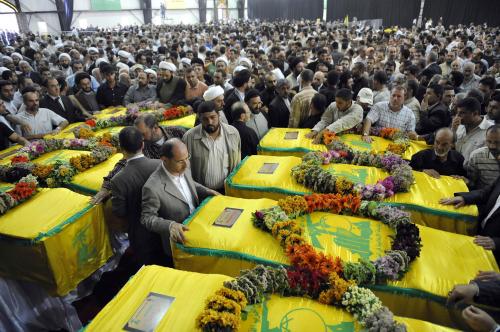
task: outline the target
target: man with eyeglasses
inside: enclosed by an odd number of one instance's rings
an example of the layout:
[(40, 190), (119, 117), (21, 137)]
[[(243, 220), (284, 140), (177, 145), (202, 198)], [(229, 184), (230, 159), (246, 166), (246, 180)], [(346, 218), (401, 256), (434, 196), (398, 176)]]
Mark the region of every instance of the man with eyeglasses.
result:
[(187, 240), (184, 233), (189, 228), (182, 223), (198, 206), (203, 199), (209, 196), (219, 195), (218, 193), (196, 182), (191, 175), (190, 162), (191, 157), (185, 144), (178, 139), (174, 138), (165, 142), (161, 149), (161, 164), (151, 175), (144, 185), (142, 192), (142, 202), (141, 223), (146, 229), (160, 234), (164, 250), (170, 260), (172, 256), (170, 245), (170, 241), (184, 244)]
[(233, 126), (220, 122), (220, 116), (213, 101), (204, 101), (198, 107), (198, 114), (201, 124), (191, 129), (184, 135), (183, 140), (186, 145), (191, 156), (193, 179), (205, 186), (219, 192), (224, 192), (224, 182), (227, 177), (236, 167), (241, 159), (241, 143), (238, 131)]

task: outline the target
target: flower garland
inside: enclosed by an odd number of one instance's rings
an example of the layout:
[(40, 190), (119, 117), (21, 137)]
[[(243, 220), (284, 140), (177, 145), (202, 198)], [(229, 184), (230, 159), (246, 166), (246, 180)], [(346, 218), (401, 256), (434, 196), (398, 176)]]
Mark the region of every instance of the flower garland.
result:
[[(408, 134), (398, 128), (381, 127), (375, 126), (370, 128), (369, 136), (375, 136), (387, 139), (393, 141), (388, 146), (386, 151), (401, 155), (407, 150), (410, 144), (410, 140)], [(361, 134), (362, 128), (358, 130), (354, 129), (344, 132), (346, 133)]]
[[(325, 194), (315, 194), (303, 196), (290, 196), (279, 201), (277, 206), (257, 211), (253, 215), (253, 222), (255, 226), (269, 232), (279, 241), (291, 263), (291, 267), (267, 267), (260, 265), (251, 270), (243, 270), (237, 278), (224, 284), (224, 289), (231, 289), (244, 297), (249, 304), (261, 303), (265, 293), (275, 293), (285, 296), (307, 296), (325, 304), (342, 306), (356, 318), (369, 331), (406, 331), (406, 327), (394, 321), (393, 314), (381, 302), (371, 290), (357, 285), (366, 284), (383, 283), (389, 280), (399, 280), (409, 268), (409, 263), (419, 256), (421, 248), (419, 230), (410, 220), (410, 215), (401, 209), (376, 202), (361, 200), (360, 196)], [(318, 252), (302, 236), (302, 229), (295, 220), (291, 219), (315, 211), (325, 211), (341, 214), (350, 214), (370, 217), (379, 220), (396, 231), (390, 250), (382, 257), (374, 261), (361, 260), (357, 263), (342, 262), (340, 258)], [(234, 331), (238, 330), (240, 320), (232, 306), (216, 307), (209, 300), (205, 310), (197, 317), (197, 326), (204, 331)], [(242, 309), (245, 301), (238, 301)]]
[[(360, 194), (364, 200), (382, 200), (392, 196), (398, 192), (406, 192), (415, 181), (413, 175), (412, 170), (408, 162), (404, 160), (399, 156), (390, 152), (378, 153), (357, 151), (350, 148), (344, 143), (338, 140), (334, 140), (330, 145), (332, 149), (324, 153), (319, 151), (307, 153), (302, 159), (302, 163), (292, 168), (292, 176), (297, 182), (314, 191), (322, 193)], [(366, 166), (371, 166), (384, 169), (391, 175), (373, 185), (356, 184), (343, 177), (337, 177), (327, 170), (320, 167), (331, 163), (339, 163)]]
[[(114, 116), (109, 118), (96, 120), (92, 119), (88, 120), (83, 124), (73, 130), (75, 137), (80, 138), (89, 138), (94, 136), (93, 132), (107, 128), (121, 126), (132, 126), (135, 120), (140, 114), (140, 112), (147, 109), (137, 106), (140, 104), (129, 104), (127, 107), (127, 114), (125, 115)], [(158, 122), (176, 119), (192, 114), (192, 109), (185, 106), (175, 106), (167, 109), (161, 107), (153, 109), (154, 110), (148, 113), (154, 115)]]
[(27, 175), (19, 180), (14, 187), (14, 188), (3, 193), (0, 193), (0, 215), (4, 214), (11, 209), (25, 201), (31, 197), (36, 194), (37, 190), (38, 182), (35, 176), (31, 175)]
[[(35, 141), (28, 146), (22, 149), (21, 153), (11, 160), (11, 166), (4, 165), (0, 165), (0, 178), (5, 181), (10, 182), (15, 182), (24, 177), (30, 174), (37, 178), (41, 186), (48, 187), (58, 187), (66, 185), (70, 183), (74, 175), (84, 171), (110, 158), (116, 151), (117, 142), (115, 138), (108, 134), (99, 139), (95, 138), (87, 140), (79, 139), (54, 139)], [(68, 162), (59, 160), (49, 165), (36, 164), (30, 161), (45, 153), (57, 150), (64, 149), (86, 150), (91, 152), (90, 155), (84, 154), (73, 157)]]

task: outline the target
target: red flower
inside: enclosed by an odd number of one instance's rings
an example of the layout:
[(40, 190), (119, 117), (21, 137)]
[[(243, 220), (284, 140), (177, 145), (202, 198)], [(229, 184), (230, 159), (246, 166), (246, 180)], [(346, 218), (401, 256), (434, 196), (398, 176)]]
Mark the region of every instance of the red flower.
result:
[(85, 121), (85, 125), (86, 124), (91, 127), (95, 127), (96, 125), (96, 121), (92, 119), (88, 119), (90, 120)]
[(14, 157), (11, 159), (11, 164), (24, 163), (25, 163), (29, 162), (29, 158), (27, 156), (23, 155), (19, 155)]
[(13, 199), (19, 202), (33, 195), (36, 189), (36, 185), (32, 183), (22, 182), (18, 182), (13, 189), (7, 192)]

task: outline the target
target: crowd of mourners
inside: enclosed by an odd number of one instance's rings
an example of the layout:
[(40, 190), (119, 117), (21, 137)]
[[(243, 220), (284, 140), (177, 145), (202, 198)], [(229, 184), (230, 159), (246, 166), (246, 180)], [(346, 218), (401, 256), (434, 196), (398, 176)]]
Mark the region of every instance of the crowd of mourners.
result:
[[(93, 118), (106, 108), (148, 101), (161, 105), (183, 105), (197, 113), (197, 125), (189, 130), (159, 125), (155, 117), (146, 113), (139, 116), (132, 127), (125, 128), (119, 136), (124, 157), (107, 177), (93, 201), (96, 205), (111, 197), (114, 215), (128, 222), (129, 239), (139, 264), (165, 264), (171, 257), (169, 241), (184, 242), (187, 227), (180, 224), (206, 196), (224, 193), (224, 180), (245, 156), (256, 154), (259, 141), (272, 127), (309, 128), (308, 138), (318, 145), (325, 133), (358, 132), (362, 141), (371, 142), (370, 129), (374, 127), (396, 128), (406, 133), (410, 139), (425, 141), (430, 147), (412, 156), (410, 165), (432, 177), (452, 176), (465, 182), (471, 191), (440, 201), (458, 207), (476, 203), (479, 208), (478, 228), (474, 243), (492, 251), (498, 262), (500, 254), (500, 89), (500, 28), (483, 25), (434, 26), (379, 29), (336, 23), (300, 21), (266, 22), (245, 21), (229, 24), (178, 26), (147, 26), (116, 29), (97, 29), (95, 33), (67, 36), (9, 35), (12, 39), (0, 46), (0, 150), (16, 143), (25, 145), (48, 134), (57, 134), (70, 124)], [(478, 271), (478, 277), (467, 285), (458, 285), (450, 292), (449, 303), (461, 302), (500, 307), (500, 273)], [(493, 318), (474, 305), (463, 309), (463, 316), (472, 329), (479, 331), (500, 330)]]

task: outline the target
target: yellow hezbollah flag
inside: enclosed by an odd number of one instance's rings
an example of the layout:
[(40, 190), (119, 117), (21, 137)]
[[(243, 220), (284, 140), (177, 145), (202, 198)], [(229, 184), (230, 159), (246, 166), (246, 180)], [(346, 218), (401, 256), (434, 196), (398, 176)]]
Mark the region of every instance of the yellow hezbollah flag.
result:
[[(246, 199), (223, 196), (216, 196), (204, 201), (200, 207), (183, 223), (189, 227), (184, 245), (176, 244), (172, 248), (175, 267), (183, 270), (204, 273), (212, 273), (237, 276), (240, 270), (251, 268), (257, 264), (274, 265), (288, 265), (289, 261), (278, 241), (269, 234), (253, 226), (251, 214), (257, 210), (277, 205), (277, 202), (269, 199)], [(397, 315), (428, 320), (438, 324), (451, 325), (451, 318), (444, 304), (448, 293), (456, 284), (465, 284), (475, 277), (478, 271), (499, 270), (491, 252), (474, 244), (472, 237), (442, 231), (419, 225), (422, 247), (421, 255), (411, 265), (409, 270), (401, 280), (371, 287), (389, 308)], [(317, 212), (297, 218), (305, 232), (305, 239), (319, 251), (339, 257), (346, 261), (356, 262), (361, 258), (373, 260), (384, 255), (385, 251), (390, 249), (390, 237), (395, 232), (380, 222), (366, 218), (338, 215), (322, 212)], [(220, 227), (212, 225), (226, 208), (241, 209), (241, 213), (232, 227)]]
[[(142, 267), (92, 321), (84, 330), (89, 332), (114, 331), (121, 331), (134, 315), (134, 324), (141, 324), (140, 315), (136, 315), (137, 311), (145, 301), (149, 294), (154, 294), (160, 297), (168, 297), (173, 300), (167, 310), (152, 329), (157, 332), (166, 331), (187, 332), (196, 331), (196, 317), (204, 310), (207, 298), (211, 296), (222, 287), (223, 282), (233, 278), (217, 274), (208, 275), (171, 269), (152, 265)], [(261, 303), (247, 306), (245, 312), (241, 317), (242, 321), (239, 331), (245, 332), (254, 331), (337, 331), (342, 332), (361, 331), (362, 328), (355, 318), (345, 310), (332, 306), (325, 305), (311, 299), (296, 297), (281, 297), (277, 295), (267, 295)], [(396, 321), (404, 323), (410, 332), (442, 332), (455, 331), (435, 324), (409, 318), (395, 317)]]
[[(438, 204), (440, 198), (453, 197), (454, 193), (468, 191), (464, 182), (444, 175), (439, 179), (433, 178), (422, 172), (414, 171), (415, 183), (410, 187), (410, 191), (399, 193), (385, 200), (392, 205), (403, 206), (411, 212), (413, 221), (419, 224), (456, 233), (473, 235), (476, 231), (478, 210), (472, 205), (456, 209), (452, 206)], [(290, 195), (299, 195), (310, 194), (311, 190), (296, 182), (291, 175), (291, 169), (301, 163), (301, 159), (296, 157), (285, 157), (254, 155), (244, 159), (225, 181), (226, 195), (245, 198), (263, 198), (280, 199)], [(355, 183), (372, 184), (390, 175), (383, 170), (373, 167), (360, 166), (344, 164), (330, 164), (323, 167), (337, 176), (342, 176)], [(262, 171), (266, 164), (275, 165), (276, 169), (270, 174)]]

